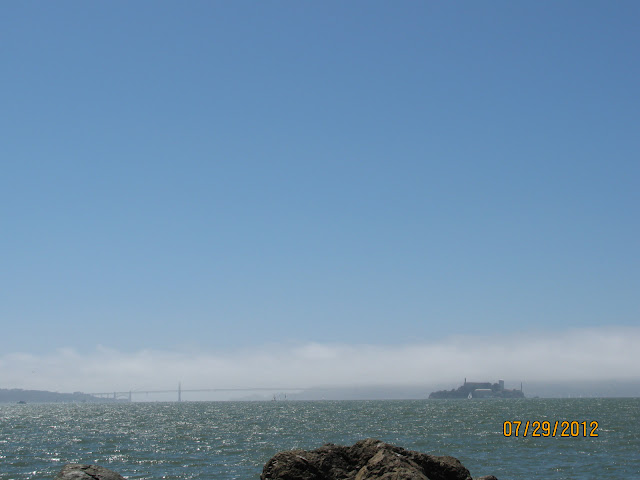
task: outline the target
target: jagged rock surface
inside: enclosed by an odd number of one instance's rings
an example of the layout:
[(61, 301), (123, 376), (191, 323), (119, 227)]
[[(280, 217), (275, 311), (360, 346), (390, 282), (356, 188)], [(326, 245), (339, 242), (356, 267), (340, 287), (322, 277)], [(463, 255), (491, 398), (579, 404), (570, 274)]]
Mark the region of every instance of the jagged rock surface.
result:
[[(413, 451), (390, 445), (375, 439), (368, 439), (357, 442), (353, 447), (327, 444), (313, 451), (295, 450), (277, 453), (264, 467), (260, 480), (468, 480), (472, 480), (469, 472), (456, 458), (448, 456), (435, 456)], [(486, 480), (497, 478), (490, 476)]]
[(106, 468), (96, 465), (72, 464), (66, 464), (54, 480), (126, 480), (121, 475)]

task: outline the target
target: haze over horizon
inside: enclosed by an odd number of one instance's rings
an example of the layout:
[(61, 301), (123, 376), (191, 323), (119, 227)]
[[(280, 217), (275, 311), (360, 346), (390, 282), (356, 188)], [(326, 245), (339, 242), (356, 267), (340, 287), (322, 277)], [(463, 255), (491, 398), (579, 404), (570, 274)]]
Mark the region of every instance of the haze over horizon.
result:
[(283, 385), (296, 388), (457, 383), (463, 378), (534, 382), (640, 380), (640, 221), (640, 98), (636, 92), (640, 69), (640, 6), (637, 2), (487, 3), (378, 2), (359, 1), (310, 3), (119, 1), (104, 3), (5, 2), (0, 6), (3, 82), (1, 127), (0, 234), (0, 388), (100, 391), (174, 387), (178, 380), (195, 388)]

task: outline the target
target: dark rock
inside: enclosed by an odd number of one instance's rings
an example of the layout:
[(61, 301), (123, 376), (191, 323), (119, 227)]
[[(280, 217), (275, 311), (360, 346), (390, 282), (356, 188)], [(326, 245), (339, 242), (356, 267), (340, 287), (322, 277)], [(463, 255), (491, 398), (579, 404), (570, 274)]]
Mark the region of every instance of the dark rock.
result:
[[(296, 450), (278, 453), (264, 466), (261, 480), (437, 480), (472, 480), (469, 472), (456, 458), (447, 456), (435, 456), (408, 450), (387, 444), (375, 439), (365, 439), (349, 447), (331, 444), (327, 444), (315, 450), (310, 451)], [(482, 477), (486, 480), (498, 480), (493, 477)]]
[(55, 480), (126, 480), (122, 476), (106, 468), (96, 465), (72, 464), (66, 464), (54, 479)]

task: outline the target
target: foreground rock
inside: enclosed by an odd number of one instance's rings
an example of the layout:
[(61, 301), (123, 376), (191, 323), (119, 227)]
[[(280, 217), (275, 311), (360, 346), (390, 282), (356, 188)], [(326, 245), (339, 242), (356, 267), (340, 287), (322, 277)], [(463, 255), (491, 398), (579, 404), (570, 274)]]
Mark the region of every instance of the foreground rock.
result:
[[(448, 456), (435, 456), (408, 450), (387, 444), (375, 439), (365, 439), (349, 447), (331, 444), (327, 444), (313, 451), (295, 450), (277, 453), (264, 467), (260, 480), (473, 480), (468, 471), (456, 458)], [(106, 468), (96, 465), (66, 464), (54, 480), (126, 480), (122, 476)], [(499, 480), (491, 475), (479, 478), (475, 480)]]
[(106, 468), (96, 465), (68, 464), (63, 467), (60, 473), (56, 476), (54, 480), (126, 480), (122, 476)]
[[(358, 442), (351, 447), (329, 444), (312, 451), (296, 450), (277, 453), (264, 467), (260, 480), (431, 480), (473, 480), (469, 472), (456, 458), (448, 456), (435, 456), (408, 450), (387, 444), (375, 439), (367, 439)], [(492, 476), (487, 476), (483, 480), (498, 480)]]

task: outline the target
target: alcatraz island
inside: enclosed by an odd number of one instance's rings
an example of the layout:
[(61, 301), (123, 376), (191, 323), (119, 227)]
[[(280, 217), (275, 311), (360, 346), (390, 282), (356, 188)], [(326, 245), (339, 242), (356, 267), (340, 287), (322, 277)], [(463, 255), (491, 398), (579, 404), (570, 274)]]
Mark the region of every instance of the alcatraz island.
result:
[(504, 389), (504, 380), (499, 380), (498, 383), (482, 382), (467, 382), (465, 377), (464, 384), (456, 389), (448, 390), (442, 390), (430, 393), (428, 399), (462, 399), (485, 398), (525, 398), (521, 384), (519, 390), (515, 389)]

